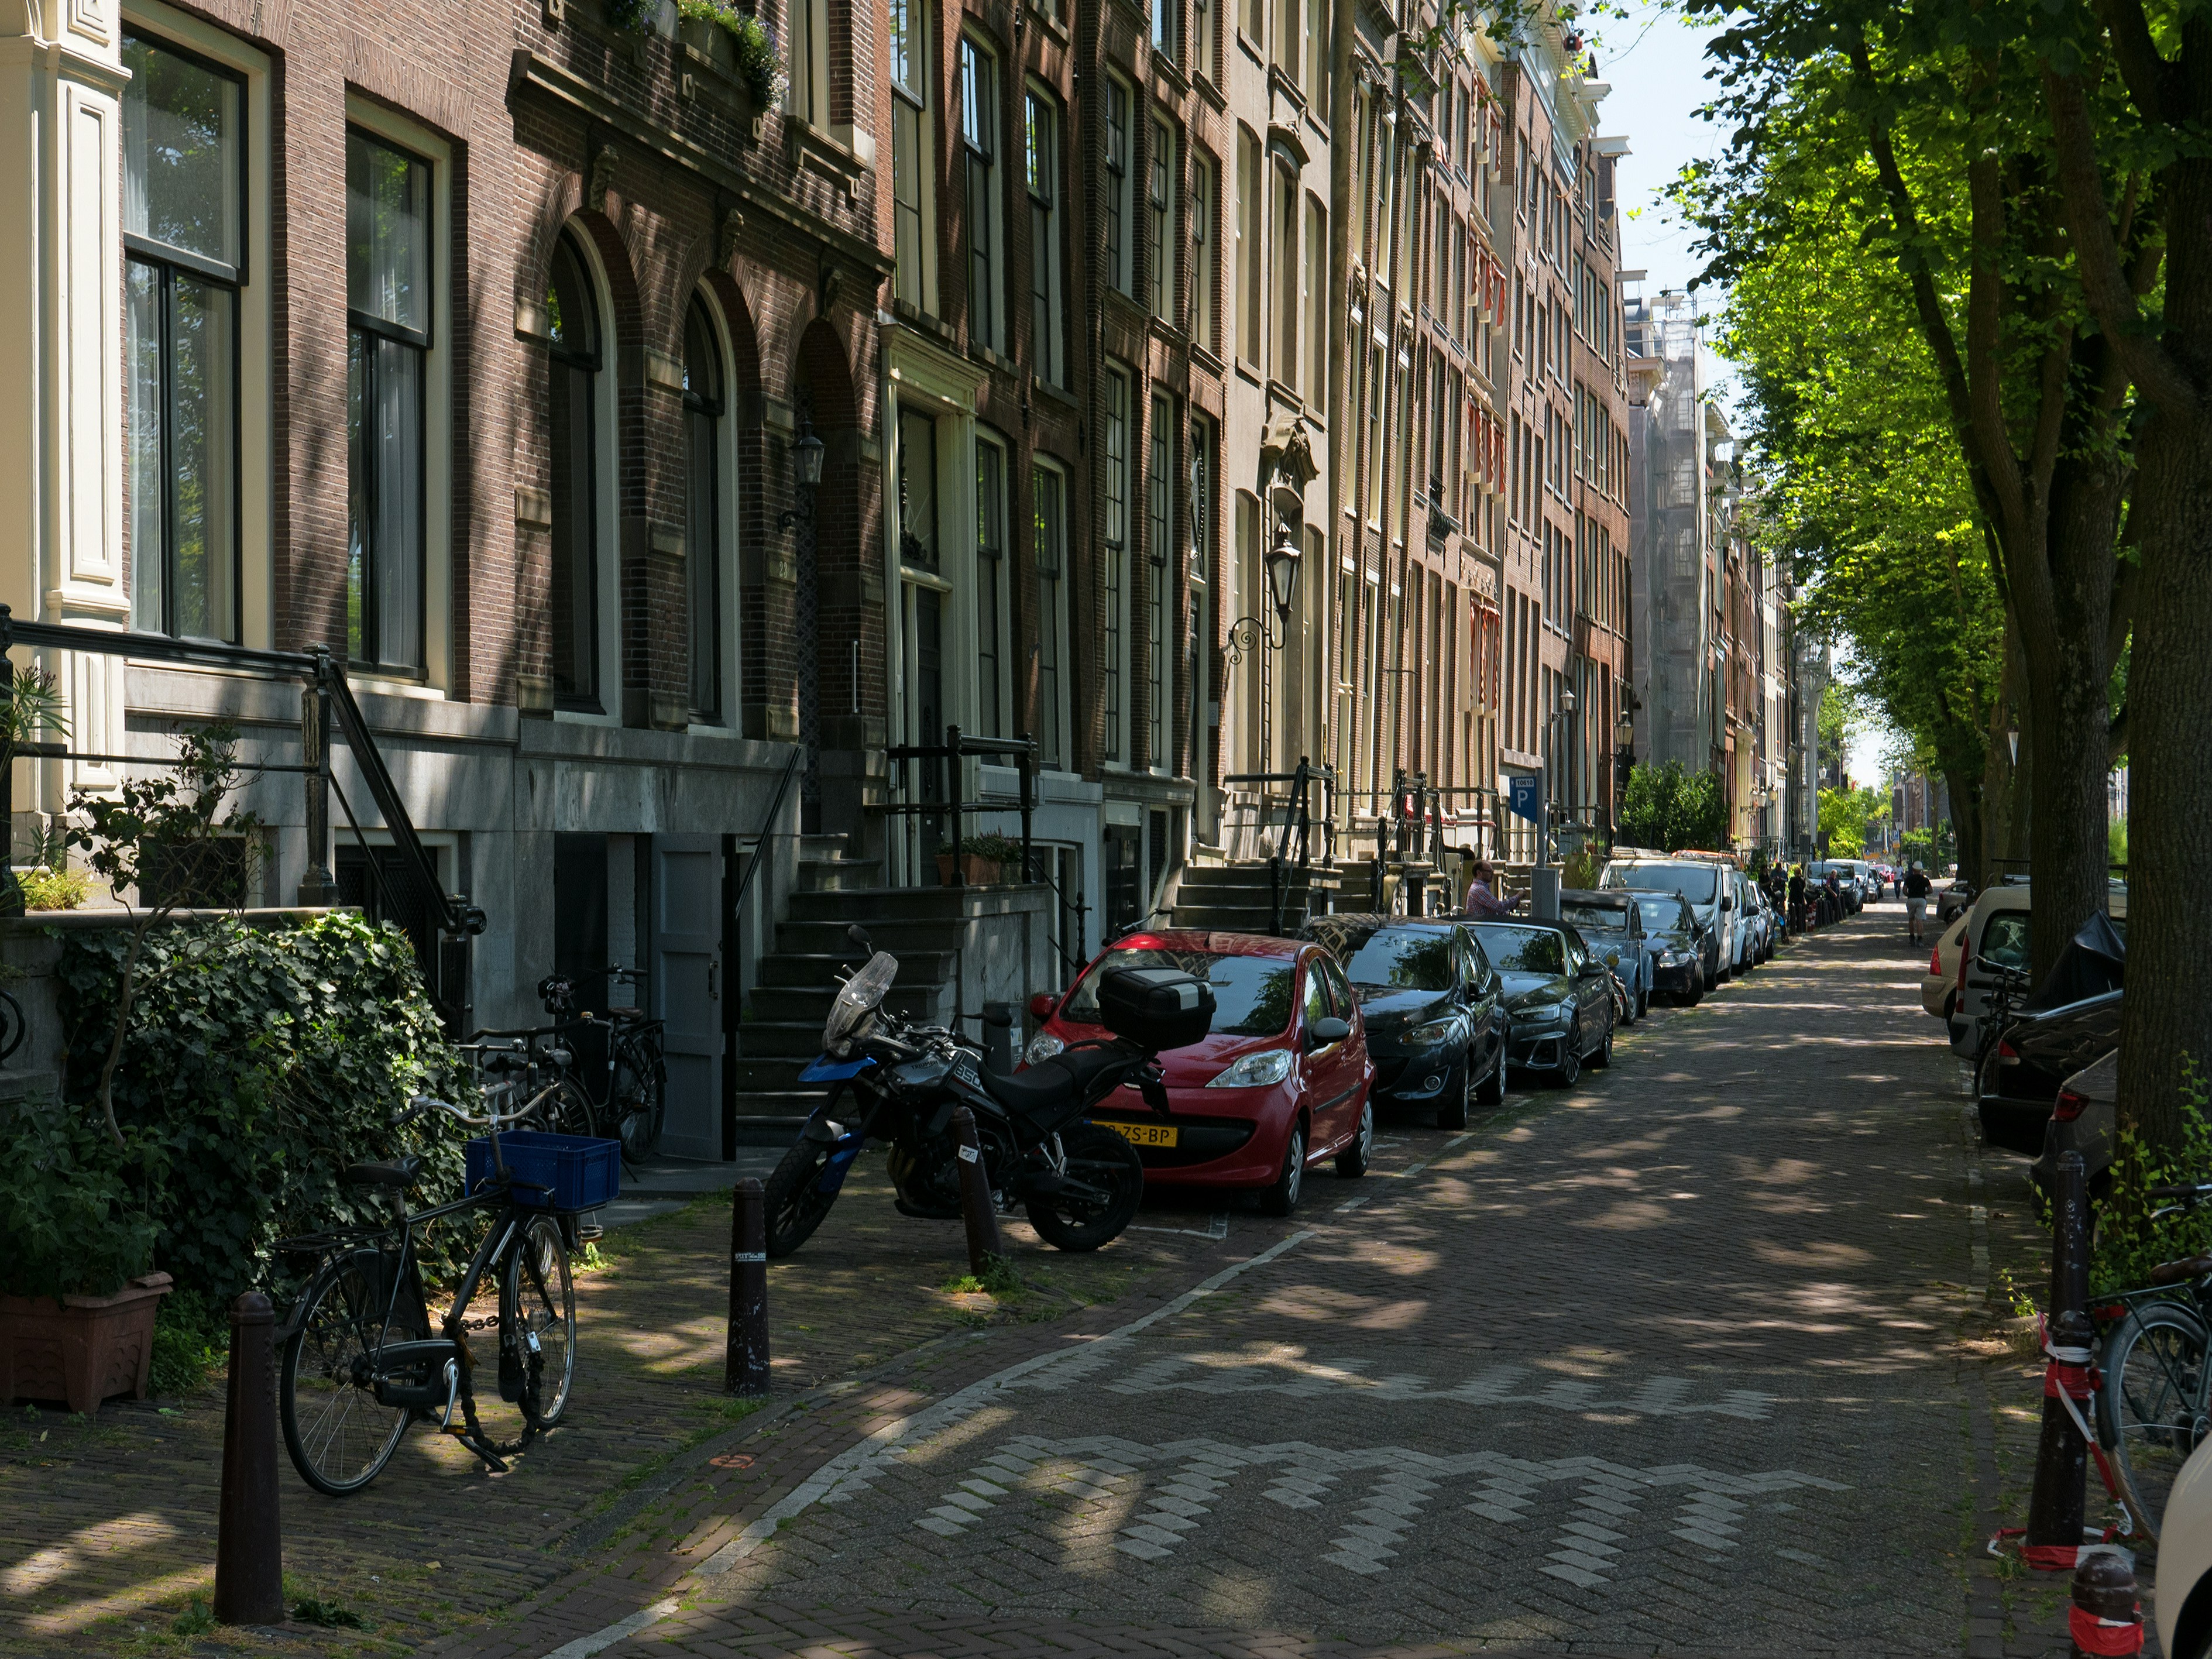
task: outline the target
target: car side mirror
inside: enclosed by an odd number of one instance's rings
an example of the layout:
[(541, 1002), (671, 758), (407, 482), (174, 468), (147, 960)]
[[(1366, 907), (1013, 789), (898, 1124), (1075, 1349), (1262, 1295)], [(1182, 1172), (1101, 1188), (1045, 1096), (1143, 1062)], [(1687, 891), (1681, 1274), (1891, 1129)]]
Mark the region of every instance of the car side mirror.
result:
[(1721, 908), (1725, 910), (1733, 909), (1735, 906), (1735, 901), (1732, 896), (1723, 896), (1721, 901)]
[(1041, 1023), (1048, 1020), (1055, 1012), (1058, 999), (1053, 993), (1039, 992), (1032, 994), (1027, 1005), (1029, 1012), (1033, 1018)]
[(1352, 1028), (1347, 1021), (1338, 1016), (1328, 1015), (1312, 1021), (1307, 1027), (1307, 1045), (1310, 1049), (1319, 1049), (1346, 1040), (1351, 1036)]

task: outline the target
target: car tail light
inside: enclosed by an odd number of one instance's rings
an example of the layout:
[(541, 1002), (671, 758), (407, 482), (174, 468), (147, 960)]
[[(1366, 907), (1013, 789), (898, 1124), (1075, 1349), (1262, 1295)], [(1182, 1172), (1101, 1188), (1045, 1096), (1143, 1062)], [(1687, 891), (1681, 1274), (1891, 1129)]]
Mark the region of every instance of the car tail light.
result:
[(2022, 1063), (2017, 1052), (2008, 1041), (2001, 1040), (1996, 1051), (1995, 1063), (1999, 1066), (2016, 1066)]
[(2052, 1115), (2055, 1121), (2069, 1122), (2077, 1120), (2089, 1103), (2085, 1097), (2069, 1090), (2062, 1090), (2056, 1097)]
[(1930, 976), (1940, 976), (1942, 973), (1939, 945), (1931, 951), (1931, 955), (1928, 971)]
[(1962, 940), (1957, 980), (1957, 988), (1962, 994), (1966, 988), (1968, 966), (1972, 957), (1972, 951), (1965, 946)]

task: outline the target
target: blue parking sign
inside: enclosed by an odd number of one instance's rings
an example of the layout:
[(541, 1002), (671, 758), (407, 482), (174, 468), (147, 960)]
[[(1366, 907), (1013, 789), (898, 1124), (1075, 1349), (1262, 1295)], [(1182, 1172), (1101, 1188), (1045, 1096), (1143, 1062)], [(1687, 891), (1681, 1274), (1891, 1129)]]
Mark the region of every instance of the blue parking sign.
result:
[(1534, 775), (1517, 775), (1510, 777), (1510, 808), (1512, 812), (1533, 823), (1540, 821), (1540, 780)]

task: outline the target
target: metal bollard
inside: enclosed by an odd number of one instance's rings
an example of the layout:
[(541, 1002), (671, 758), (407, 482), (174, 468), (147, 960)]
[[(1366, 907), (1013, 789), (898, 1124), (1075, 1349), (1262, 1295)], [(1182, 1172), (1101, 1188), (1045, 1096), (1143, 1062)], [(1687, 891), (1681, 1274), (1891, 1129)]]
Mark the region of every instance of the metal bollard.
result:
[(2125, 1555), (2108, 1548), (2083, 1554), (2073, 1577), (2069, 1626), (2074, 1659), (2124, 1659), (2142, 1650), (2144, 1630), (2134, 1573)]
[(726, 1340), (725, 1393), (758, 1397), (770, 1392), (770, 1349), (767, 1320), (766, 1250), (766, 1211), (762, 1182), (752, 1176), (736, 1182), (732, 1195), (730, 1290)]
[(986, 1273), (990, 1259), (1005, 1255), (997, 1224), (996, 1209), (984, 1164), (975, 1119), (971, 1109), (963, 1105), (954, 1109), (951, 1122), (957, 1146), (963, 1214), (971, 1273), (980, 1277)]
[(2083, 1536), (2087, 1447), (2081, 1415), (2090, 1397), (2090, 1364), (2094, 1331), (2087, 1312), (2087, 1202), (2085, 1166), (2078, 1152), (2062, 1153), (2057, 1166), (2051, 1275), (2045, 1339), (2047, 1362), (2041, 1431), (2023, 1553), (2029, 1565), (2043, 1571), (2063, 1571), (2074, 1565)]
[(286, 1618), (283, 1597), (281, 1531), (275, 1455), (277, 1443), (273, 1344), (274, 1311), (266, 1295), (251, 1291), (238, 1297), (233, 1306), (213, 1606), (214, 1619), (225, 1625), (274, 1625)]

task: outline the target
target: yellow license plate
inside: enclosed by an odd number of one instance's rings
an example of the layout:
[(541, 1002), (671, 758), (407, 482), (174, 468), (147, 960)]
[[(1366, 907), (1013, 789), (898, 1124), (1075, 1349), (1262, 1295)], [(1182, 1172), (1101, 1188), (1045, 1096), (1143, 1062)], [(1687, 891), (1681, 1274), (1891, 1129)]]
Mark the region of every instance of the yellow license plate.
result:
[(1178, 1130), (1175, 1127), (1145, 1123), (1101, 1120), (1102, 1125), (1120, 1134), (1139, 1146), (1172, 1147), (1177, 1144)]

